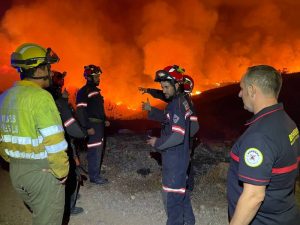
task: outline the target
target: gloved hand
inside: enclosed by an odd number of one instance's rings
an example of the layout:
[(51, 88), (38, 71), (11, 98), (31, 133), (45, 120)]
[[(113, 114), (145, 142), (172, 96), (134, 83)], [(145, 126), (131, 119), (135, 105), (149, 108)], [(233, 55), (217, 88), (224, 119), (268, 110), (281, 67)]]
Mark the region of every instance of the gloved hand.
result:
[(146, 102), (142, 102), (142, 110), (147, 111), (151, 111), (151, 107), (148, 97)]

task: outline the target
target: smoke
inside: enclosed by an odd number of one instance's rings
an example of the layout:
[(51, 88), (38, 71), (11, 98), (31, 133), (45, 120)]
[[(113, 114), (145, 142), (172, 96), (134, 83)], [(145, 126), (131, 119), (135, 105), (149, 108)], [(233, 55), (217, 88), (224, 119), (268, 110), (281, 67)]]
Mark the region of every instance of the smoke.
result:
[(101, 1), (85, 0), (78, 1), (66, 0), (62, 1), (53, 0), (31, 1), (25, 5), (22, 1), (12, 1), (11, 7), (3, 14), (0, 27), (0, 39), (1, 43), (0, 60), (0, 75), (1, 89), (5, 89), (12, 85), (13, 81), (18, 79), (18, 75), (9, 65), (10, 54), (23, 42), (34, 42), (46, 47), (50, 47), (60, 56), (61, 61), (52, 67), (57, 70), (67, 71), (66, 88), (74, 90), (86, 83), (82, 75), (84, 65), (93, 64), (99, 65), (103, 71), (100, 87), (105, 98), (115, 103), (120, 102), (132, 108), (139, 108), (140, 102), (146, 97), (139, 94), (137, 88), (141, 86), (146, 87), (159, 87), (153, 80), (155, 71), (169, 65), (175, 64), (183, 66), (188, 74), (192, 76), (196, 82), (195, 89), (202, 90), (214, 87), (215, 83), (230, 82), (238, 81), (247, 67), (256, 64), (269, 64), (279, 69), (286, 68), (290, 71), (299, 71), (300, 33), (298, 15), (300, 3), (290, 0), (284, 2), (279, 0), (253, 1), (246, 2), (235, 0), (146, 0), (142, 1), (136, 0)]

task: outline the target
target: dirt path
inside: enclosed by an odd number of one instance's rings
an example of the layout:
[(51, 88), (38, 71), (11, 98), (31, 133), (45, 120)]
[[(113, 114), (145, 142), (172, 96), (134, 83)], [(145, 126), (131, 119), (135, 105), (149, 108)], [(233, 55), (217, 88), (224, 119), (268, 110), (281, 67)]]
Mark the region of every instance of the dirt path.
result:
[[(91, 184), (87, 182), (85, 186), (80, 190), (81, 196), (77, 204), (85, 209), (84, 213), (76, 216), (72, 216), (69, 223), (71, 225), (138, 225), (142, 224), (147, 225), (161, 225), (165, 224), (166, 218), (161, 201), (159, 189), (155, 191), (141, 191), (136, 193), (124, 192), (125, 186), (119, 187), (122, 183), (120, 178), (117, 178), (109, 184), (102, 187)], [(25, 207), (20, 199), (12, 188), (8, 172), (0, 169), (0, 188), (1, 198), (0, 203), (2, 207), (0, 214), (0, 225), (31, 225), (31, 215)], [(203, 225), (220, 225), (226, 224), (226, 205), (217, 205), (212, 202), (208, 204), (198, 204), (199, 195), (194, 193), (193, 200), (197, 222), (196, 224)], [(143, 185), (142, 179), (141, 177), (141, 182), (136, 183)]]
[[(108, 138), (105, 157), (103, 163), (104, 175), (109, 179), (110, 183), (105, 186), (99, 186), (92, 184), (87, 181), (80, 191), (81, 197), (77, 202), (77, 206), (83, 207), (85, 211), (81, 214), (70, 218), (69, 225), (163, 225), (167, 222), (161, 198), (161, 168), (155, 159), (149, 155), (152, 149), (146, 145), (143, 136), (120, 135)], [(225, 178), (226, 165), (212, 169), (204, 176), (197, 176), (196, 179), (195, 189), (192, 194), (192, 201), (197, 225), (222, 225), (227, 224), (227, 210), (225, 182)], [(0, 168), (0, 205), (2, 206), (0, 212), (0, 225), (31, 225), (31, 215), (25, 207), (20, 199), (12, 188), (8, 172)], [(151, 171), (149, 175), (142, 176), (136, 172), (142, 168), (146, 168)]]

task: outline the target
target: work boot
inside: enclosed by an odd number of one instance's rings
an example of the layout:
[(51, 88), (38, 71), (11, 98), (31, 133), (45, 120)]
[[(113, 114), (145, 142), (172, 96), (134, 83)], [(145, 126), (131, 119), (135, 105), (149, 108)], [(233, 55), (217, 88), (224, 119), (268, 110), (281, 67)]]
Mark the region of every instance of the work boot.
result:
[(76, 215), (82, 213), (84, 211), (82, 207), (74, 207), (70, 209), (70, 215)]
[(94, 179), (90, 179), (90, 182), (93, 183), (97, 184), (98, 185), (103, 185), (108, 183), (108, 180), (106, 178), (98, 177)]

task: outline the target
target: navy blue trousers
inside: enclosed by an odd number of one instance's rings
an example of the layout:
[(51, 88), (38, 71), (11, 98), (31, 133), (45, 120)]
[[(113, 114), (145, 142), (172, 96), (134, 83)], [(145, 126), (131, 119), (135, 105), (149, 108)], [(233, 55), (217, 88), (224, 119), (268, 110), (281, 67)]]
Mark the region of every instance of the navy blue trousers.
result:
[(163, 191), (162, 193), (165, 210), (168, 218), (167, 221), (167, 225), (194, 225), (195, 223), (195, 218), (192, 207), (190, 197), (189, 191), (187, 189), (186, 192), (183, 194), (171, 192), (167, 192)]
[(89, 138), (87, 146), (87, 151), (88, 171), (90, 180), (94, 180), (100, 176), (100, 166), (102, 158), (104, 146), (104, 124), (102, 123), (91, 123), (92, 127), (95, 131), (95, 135), (90, 135)]

